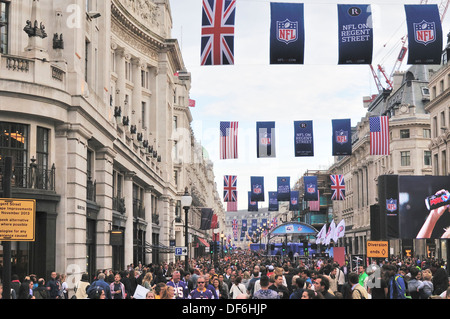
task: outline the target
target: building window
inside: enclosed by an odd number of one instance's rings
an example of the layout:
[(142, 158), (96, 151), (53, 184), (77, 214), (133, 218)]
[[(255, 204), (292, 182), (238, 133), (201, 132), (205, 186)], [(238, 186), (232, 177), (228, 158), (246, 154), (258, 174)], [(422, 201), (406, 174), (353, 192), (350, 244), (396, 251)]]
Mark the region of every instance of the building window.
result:
[(173, 176), (174, 180), (174, 184), (177, 185), (178, 185), (178, 171), (176, 170), (174, 170), (174, 174)]
[(37, 159), (37, 166), (45, 170), (48, 169), (49, 147), (49, 130), (45, 128), (39, 127), (37, 127), (36, 151)]
[(9, 2), (7, 2), (0, 0), (0, 54), (7, 54), (8, 52), (8, 27), (9, 7)]
[(423, 129), (423, 137), (426, 138), (431, 138), (431, 129)]
[(5, 157), (12, 157), (13, 161), (13, 165), (16, 169), (19, 168), (25, 168), (28, 164), (28, 126), (23, 124), (0, 122), (0, 161)]
[(141, 70), (141, 84), (142, 88), (147, 89), (148, 91), (149, 87), (149, 73), (148, 69), (146, 70)]
[(142, 102), (141, 107), (141, 129), (144, 130), (147, 128), (146, 121), (146, 112), (147, 106), (146, 102)]
[(424, 165), (428, 165), (427, 166), (431, 165), (431, 151), (424, 151)]
[(400, 138), (405, 139), (405, 138), (409, 138), (410, 136), (410, 130), (408, 129), (403, 129), (401, 130), (400, 131)]
[(89, 62), (90, 56), (89, 52), (90, 48), (90, 43), (87, 39), (85, 42), (85, 82), (88, 83), (89, 75)]
[(439, 169), (438, 154), (434, 154), (433, 161), (434, 175), (439, 175)]
[(400, 152), (401, 154), (401, 166), (410, 166), (410, 151), (404, 151)]
[(132, 81), (132, 63), (128, 61), (125, 61), (125, 79), (129, 81)]
[(433, 118), (433, 130), (434, 136), (432, 137), (436, 138), (438, 135), (438, 131), (437, 116), (436, 116), (434, 117)]
[(441, 162), (442, 160), (441, 166), (442, 166), (441, 170), (442, 174), (440, 175), (447, 175), (447, 165), (446, 161), (447, 161), (446, 155), (446, 151), (442, 151)]
[(173, 131), (176, 132), (178, 127), (178, 120), (177, 116), (173, 116)]
[(441, 127), (439, 128), (443, 129), (446, 125), (445, 111), (442, 111), (441, 114), (440, 125)]

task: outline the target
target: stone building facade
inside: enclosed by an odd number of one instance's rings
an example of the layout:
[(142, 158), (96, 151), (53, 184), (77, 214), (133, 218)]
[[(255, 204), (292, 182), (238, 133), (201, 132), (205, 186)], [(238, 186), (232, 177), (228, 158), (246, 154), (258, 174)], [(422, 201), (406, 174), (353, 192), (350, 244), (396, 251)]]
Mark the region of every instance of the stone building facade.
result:
[[(14, 258), (22, 263), (14, 265), (13, 273), (24, 274), (33, 272), (48, 279), (51, 270), (74, 275), (89, 271), (92, 276), (97, 269), (123, 269), (130, 264), (172, 261), (176, 259), (170, 243), (180, 246), (184, 244), (183, 217), (180, 199), (187, 186), (190, 194), (201, 193), (205, 205), (214, 206), (219, 214), (223, 214), (213, 177), (212, 164), (201, 156), (190, 126), (192, 115), (189, 108), (190, 73), (185, 69), (178, 41), (171, 38), (172, 21), (169, 0), (138, 1), (118, 0), (85, 0), (69, 1), (35, 0), (17, 1), (1, 0), (0, 81), (0, 157), (12, 156), (14, 165), (13, 197), (37, 199), (36, 226), (36, 242), (13, 243)], [(189, 216), (190, 236), (193, 246), (198, 238), (207, 238), (209, 233), (195, 230), (200, 221), (198, 210), (193, 207)]]

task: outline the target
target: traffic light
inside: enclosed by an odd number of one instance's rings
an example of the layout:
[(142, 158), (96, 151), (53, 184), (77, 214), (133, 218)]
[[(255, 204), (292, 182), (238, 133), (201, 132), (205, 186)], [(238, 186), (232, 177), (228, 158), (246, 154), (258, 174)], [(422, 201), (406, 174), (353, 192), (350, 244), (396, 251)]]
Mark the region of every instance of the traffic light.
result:
[(210, 242), (209, 244), (211, 244), (209, 246), (210, 254), (213, 254), (214, 252), (214, 242)]
[(309, 256), (308, 241), (302, 241), (303, 246), (304, 256)]
[(286, 250), (286, 243), (282, 243), (282, 251), (285, 252)]

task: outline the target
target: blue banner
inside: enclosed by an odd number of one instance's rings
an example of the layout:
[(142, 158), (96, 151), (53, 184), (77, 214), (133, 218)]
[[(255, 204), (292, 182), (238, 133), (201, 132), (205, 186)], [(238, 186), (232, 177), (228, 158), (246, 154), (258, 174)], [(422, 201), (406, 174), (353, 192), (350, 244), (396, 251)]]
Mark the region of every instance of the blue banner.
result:
[(269, 196), (269, 202), (268, 211), (278, 211), (279, 209), (278, 201), (277, 196), (277, 192), (270, 192), (270, 191), (268, 192)]
[(257, 158), (266, 157), (276, 157), (275, 146), (275, 122), (257, 122)]
[(258, 176), (257, 177), (253, 176), (251, 178), (251, 201), (255, 201), (258, 202), (260, 201), (264, 201), (264, 177)]
[(307, 201), (318, 201), (318, 195), (317, 180), (317, 176), (305, 176), (303, 177), (304, 185), (304, 200)]
[(408, 64), (441, 64), (442, 44), (443, 44), (442, 28), (440, 18), (439, 10), (437, 4), (432, 4), (428, 5), (405, 5), (408, 35)]
[(258, 227), (257, 223), (257, 219), (252, 219), (252, 226), (251, 228), (253, 232), (256, 231), (257, 227)]
[(242, 231), (247, 231), (247, 221), (246, 219), (242, 219)]
[(295, 157), (308, 156), (314, 156), (313, 130), (313, 121), (294, 121), (294, 131), (295, 137), (294, 135), (295, 149)]
[(304, 44), (305, 40), (304, 19), (304, 8), (302, 3), (271, 3), (271, 15), (270, 38), (270, 64), (303, 64), (304, 60)]
[(332, 156), (344, 156), (352, 154), (351, 133), (351, 119), (332, 119), (332, 134), (333, 138), (332, 143)]
[(251, 192), (248, 192), (248, 211), (258, 211), (258, 202), (254, 201), (251, 200)]
[(296, 211), (300, 210), (299, 199), (299, 191), (291, 191), (290, 194), (290, 200), (289, 211)]
[(277, 177), (277, 195), (278, 193), (277, 200), (280, 201), (289, 201), (290, 199), (290, 177)]
[(371, 64), (372, 60), (373, 46), (373, 37), (372, 14), (370, 5), (348, 5), (338, 4), (339, 45), (339, 57), (338, 64)]

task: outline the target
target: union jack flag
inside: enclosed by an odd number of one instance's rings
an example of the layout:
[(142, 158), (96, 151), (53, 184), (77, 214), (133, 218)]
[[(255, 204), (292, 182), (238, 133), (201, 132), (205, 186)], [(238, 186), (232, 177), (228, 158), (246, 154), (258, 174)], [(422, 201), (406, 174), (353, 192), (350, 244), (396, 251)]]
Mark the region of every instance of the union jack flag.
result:
[(201, 49), (201, 65), (234, 65), (234, 28), (236, 5), (236, 0), (203, 0), (202, 13), (202, 26)]
[(224, 202), (236, 202), (237, 200), (237, 176), (228, 175), (224, 175)]
[(333, 192), (331, 199), (334, 200), (344, 200), (345, 198), (345, 185), (344, 176), (342, 175), (330, 175), (331, 183), (331, 188)]

